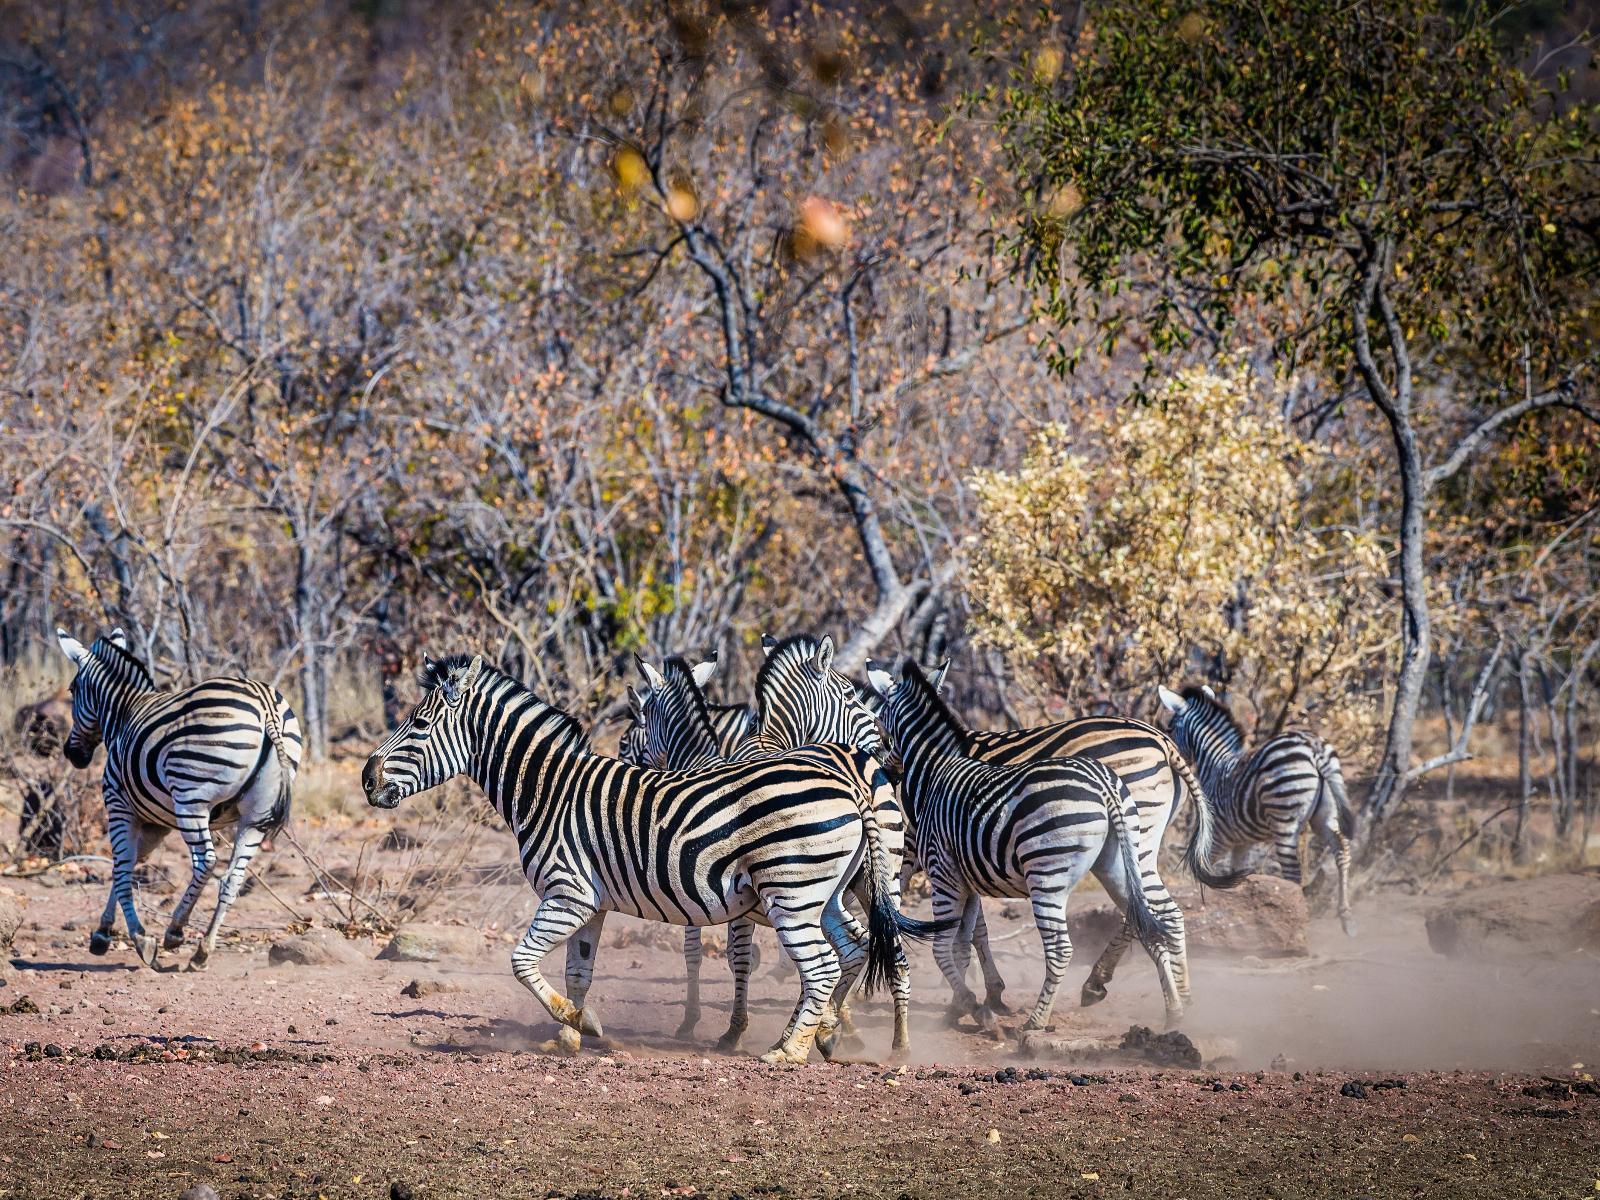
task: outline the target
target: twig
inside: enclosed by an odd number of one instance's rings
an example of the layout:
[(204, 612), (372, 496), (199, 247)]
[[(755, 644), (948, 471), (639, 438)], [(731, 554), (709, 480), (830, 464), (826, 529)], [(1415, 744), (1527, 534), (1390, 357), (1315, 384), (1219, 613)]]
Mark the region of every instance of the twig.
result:
[(334, 884), (378, 919), (384, 929), (392, 929), (394, 924), (390, 916), (386, 914), (327, 872), (312, 857), (287, 828), (280, 832), (301, 856), (321, 882)]
[(300, 914), (294, 909), (276, 892), (262, 875), (256, 873), (255, 869), (247, 867), (247, 875), (265, 889), (269, 896), (287, 911), (296, 922), (305, 923), (308, 919)]
[(71, 863), (80, 862), (94, 862), (111, 864), (112, 860), (106, 856), (87, 854), (81, 854), (60, 859), (40, 867), (25, 871), (9, 868), (0, 873), (6, 877), (21, 878), (30, 878)]

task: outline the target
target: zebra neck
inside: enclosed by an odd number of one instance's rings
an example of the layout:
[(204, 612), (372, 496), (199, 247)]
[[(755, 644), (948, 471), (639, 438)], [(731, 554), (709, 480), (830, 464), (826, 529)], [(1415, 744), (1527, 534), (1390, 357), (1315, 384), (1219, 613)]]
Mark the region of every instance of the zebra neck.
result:
[(514, 829), (529, 822), (528, 805), (544, 802), (548, 789), (542, 786), (551, 757), (585, 757), (587, 749), (551, 744), (562, 740), (555, 723), (567, 719), (560, 712), (519, 687), (513, 693), (489, 700), (470, 724), (480, 730), (471, 744), (468, 774), (484, 792), (491, 804)]
[(147, 691), (131, 683), (108, 677), (103, 684), (103, 710), (100, 716), (101, 739), (109, 743), (120, 737), (131, 725), (140, 701), (159, 694), (153, 691)]
[(1194, 741), (1193, 761), (1202, 784), (1208, 792), (1219, 795), (1232, 775), (1241, 757), (1240, 752), (1229, 745), (1226, 739), (1214, 731), (1204, 730), (1197, 732)]

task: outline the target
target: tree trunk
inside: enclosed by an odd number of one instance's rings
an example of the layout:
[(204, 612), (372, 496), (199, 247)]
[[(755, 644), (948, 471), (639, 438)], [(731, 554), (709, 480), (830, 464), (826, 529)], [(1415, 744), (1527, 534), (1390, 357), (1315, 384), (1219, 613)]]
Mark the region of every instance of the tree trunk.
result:
[(324, 710), (325, 682), (318, 623), (317, 605), (310, 580), (311, 564), (303, 544), (297, 556), (295, 597), (297, 633), (301, 651), (301, 709), (299, 713), (305, 740), (305, 747), (309, 761), (324, 761), (327, 756), (327, 738), (326, 715)]
[(1402, 487), (1400, 534), (1400, 560), (1402, 595), (1402, 655), (1384, 753), (1374, 785), (1369, 810), (1374, 822), (1381, 821), (1404, 793), (1411, 762), (1415, 722), (1422, 695), (1430, 656), (1430, 623), (1423, 556), (1424, 544), (1424, 497), (1421, 464), (1410, 420), (1403, 412), (1390, 417)]
[(1532, 792), (1530, 708), (1526, 656), (1519, 653), (1517, 659), (1519, 795), (1515, 826), (1511, 846), (1514, 861), (1523, 862), (1526, 853), (1525, 838), (1525, 826), (1531, 803)]

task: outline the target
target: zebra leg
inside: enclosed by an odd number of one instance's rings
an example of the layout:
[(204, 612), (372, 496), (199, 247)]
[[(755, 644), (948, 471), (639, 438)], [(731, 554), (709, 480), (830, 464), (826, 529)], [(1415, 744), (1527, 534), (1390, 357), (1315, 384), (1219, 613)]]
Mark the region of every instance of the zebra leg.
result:
[(1302, 883), (1302, 866), (1299, 852), (1297, 827), (1291, 825), (1279, 829), (1274, 844), (1274, 856), (1285, 880), (1298, 886)]
[(185, 926), (194, 906), (209, 880), (216, 856), (209, 828), (209, 805), (183, 801), (174, 798), (177, 827), (190, 853), (192, 871), (190, 882), (174, 908), (161, 947), (166, 950), (177, 950), (183, 943)]
[(825, 908), (822, 918), (822, 928), (837, 955), (840, 966), (840, 977), (834, 987), (830, 1003), (820, 1019), (820, 1030), (816, 1044), (824, 1058), (831, 1058), (841, 1046), (838, 1039), (842, 1035), (860, 1044), (861, 1040), (853, 1029), (845, 1030), (842, 1016), (847, 1010), (847, 999), (867, 962), (868, 942), (866, 929), (845, 907), (836, 895)]
[[(133, 894), (133, 872), (138, 856), (139, 828), (130, 809), (119, 800), (113, 802), (108, 796), (107, 811), (108, 832), (113, 850), (113, 877), (112, 900), (122, 910), (125, 922), (139, 958), (147, 965), (154, 966), (157, 953), (157, 944), (153, 936), (146, 934), (137, 914)], [(103, 920), (102, 928), (96, 932), (109, 935), (109, 924)], [(91, 938), (91, 951), (95, 947)]]
[(703, 958), (702, 932), (699, 927), (690, 926), (685, 928), (683, 940), (683, 953), (686, 970), (687, 985), (684, 1015), (674, 1036), (686, 1039), (692, 1037), (701, 1015), (700, 1000), (700, 972)]
[(823, 913), (814, 908), (785, 905), (779, 896), (763, 894), (765, 910), (779, 941), (798, 970), (801, 978), (801, 995), (782, 1038), (760, 1058), (768, 1063), (804, 1063), (808, 1057), (822, 1018), (841, 975), (839, 959), (821, 925)]
[[(602, 911), (598, 913), (566, 942), (566, 964), (565, 977), (568, 998), (580, 1011), (584, 1010), (586, 996), (592, 982), (594, 963), (600, 943), (606, 913)], [(568, 1054), (577, 1054), (581, 1047), (581, 1037), (577, 1029), (564, 1024), (557, 1032), (557, 1043)], [(590, 1014), (597, 1029), (600, 1023), (597, 1017)]]
[(1047, 1029), (1052, 1012), (1056, 991), (1070, 963), (1072, 948), (1066, 920), (1066, 899), (1072, 884), (1063, 885), (1060, 880), (1044, 881), (1030, 880), (1033, 913), (1043, 947), (1045, 966), (1045, 975), (1039, 998), (1022, 1028), (1023, 1032)]
[(1349, 901), (1349, 874), (1351, 859), (1350, 845), (1341, 825), (1337, 805), (1325, 797), (1314, 815), (1314, 829), (1324, 849), (1333, 851), (1336, 857), (1337, 877), (1337, 909), (1343, 931), (1348, 936), (1356, 936), (1357, 930)]
[[(202, 970), (207, 966), (210, 956), (214, 952), (221, 927), (228, 911), (237, 898), (250, 863), (266, 838), (268, 829), (255, 825), (241, 825), (237, 832), (227, 868), (219, 885), (218, 901), (206, 931), (189, 964), (192, 970)], [(179, 924), (178, 941), (182, 939), (181, 928)]]
[[(936, 934), (933, 946), (934, 957), (952, 990), (953, 996), (946, 1013), (946, 1023), (953, 1026), (969, 1014), (977, 1014), (980, 1008), (976, 994), (967, 985), (964, 971), (957, 965), (956, 946), (959, 930), (952, 926)], [(929, 875), (933, 890), (932, 903), (935, 920), (941, 922), (952, 921), (959, 912), (964, 920), (968, 898), (966, 893)]]
[(567, 897), (547, 894), (541, 901), (526, 933), (512, 953), (512, 968), (515, 976), (539, 1001), (554, 1020), (596, 1038), (604, 1034), (599, 1021), (552, 987), (541, 971), (544, 960), (555, 946), (573, 935), (592, 920), (598, 910), (594, 904)]
[(1003, 1000), (1005, 982), (999, 971), (990, 946), (981, 900), (974, 896), (971, 902), (977, 911), (971, 926), (971, 944), (976, 953), (985, 983), (985, 993), (984, 1006), (996, 1014), (1009, 1015), (1014, 1011)]
[(728, 925), (728, 956), (734, 982), (733, 1005), (728, 1028), (717, 1043), (717, 1049), (727, 1053), (738, 1052), (749, 1024), (748, 1003), (748, 983), (755, 961), (754, 923), (746, 918), (739, 918)]
[(1133, 925), (1124, 911), (1124, 918), (1118, 930), (1096, 961), (1082, 988), (1080, 1003), (1082, 1007), (1089, 1007), (1105, 999), (1107, 994), (1107, 988), (1122, 957), (1134, 936)]
[[(1155, 964), (1165, 1004), (1168, 1028), (1176, 1027), (1183, 1013), (1183, 1001), (1179, 992), (1173, 967), (1171, 946), (1174, 930), (1168, 915), (1154, 903), (1143, 877), (1139, 875), (1129, 876), (1119, 860), (1108, 864), (1098, 862), (1094, 872), (1124, 917), (1124, 930), (1118, 934), (1119, 938), (1125, 933), (1130, 937), (1137, 935), (1130, 916), (1134, 888), (1142, 889), (1158, 930), (1153, 936), (1139, 938)], [(1163, 885), (1159, 892), (1168, 904), (1173, 904)]]

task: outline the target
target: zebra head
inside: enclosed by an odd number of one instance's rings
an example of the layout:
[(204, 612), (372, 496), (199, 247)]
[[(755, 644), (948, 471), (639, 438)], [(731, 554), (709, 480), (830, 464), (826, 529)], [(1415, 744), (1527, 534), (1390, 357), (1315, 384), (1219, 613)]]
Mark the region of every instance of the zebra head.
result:
[(939, 695), (951, 666), (947, 658), (931, 675), (925, 674), (913, 660), (907, 660), (897, 682), (887, 664), (868, 662), (868, 681), (881, 700), (878, 716), (894, 745), (895, 752), (902, 758), (906, 758), (931, 741), (954, 743), (962, 735), (962, 729)]
[(718, 739), (702, 689), (716, 671), (716, 657), (692, 666), (678, 656), (668, 658), (660, 670), (636, 655), (635, 661), (648, 686), (642, 697), (630, 687), (630, 700), (637, 708), (628, 761), (660, 770), (686, 770), (721, 761)]
[(1228, 708), (1219, 701), (1210, 686), (1185, 687), (1180, 695), (1158, 685), (1158, 697), (1171, 716), (1170, 733), (1174, 742), (1187, 757), (1198, 765), (1203, 761), (1208, 765), (1227, 761), (1240, 752), (1243, 745), (1243, 734)]
[(856, 683), (832, 668), (836, 648), (830, 635), (819, 639), (802, 634), (779, 640), (768, 635), (763, 638), (765, 660), (757, 677), (755, 689), (761, 737), (779, 741), (788, 748), (829, 743), (850, 745), (883, 761), (890, 754), (878, 716), (865, 702)]
[(103, 739), (106, 724), (116, 707), (131, 694), (154, 689), (148, 670), (129, 650), (126, 634), (120, 627), (99, 638), (88, 648), (59, 627), (56, 635), (63, 651), (77, 669), (70, 690), (72, 705), (72, 728), (63, 746), (63, 754), (72, 766), (81, 769), (89, 766), (96, 748)]
[(470, 770), (476, 734), (466, 714), (466, 700), (484, 669), (482, 656), (455, 655), (438, 661), (426, 657), (419, 679), (424, 694), (407, 719), (395, 728), (366, 762), (361, 781), (370, 806), (394, 809), (402, 799), (429, 789)]
[(629, 706), (628, 718), (629, 723), (620, 736), (617, 756), (621, 761), (637, 766), (649, 766), (648, 753), (649, 749), (644, 710), (646, 700), (631, 684), (626, 689)]

